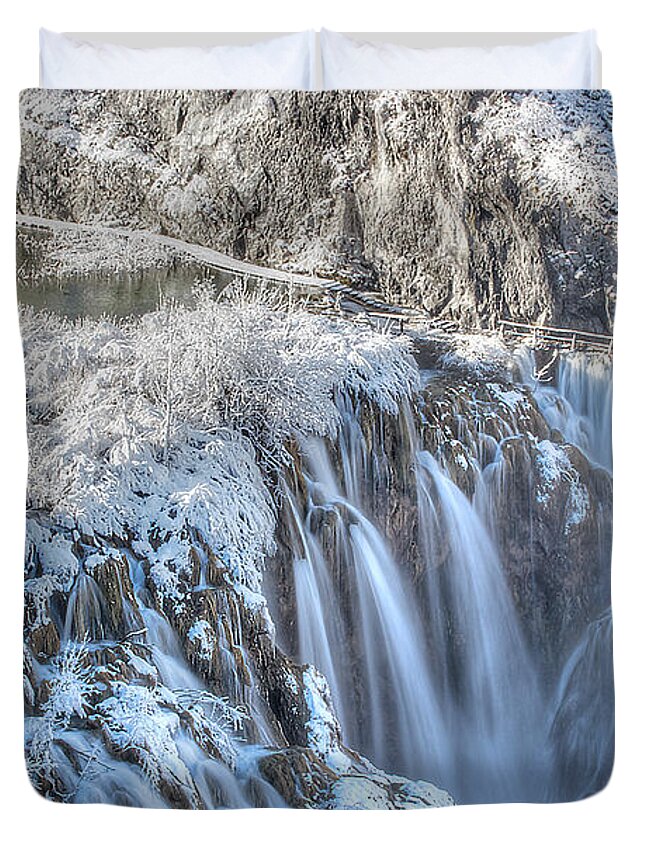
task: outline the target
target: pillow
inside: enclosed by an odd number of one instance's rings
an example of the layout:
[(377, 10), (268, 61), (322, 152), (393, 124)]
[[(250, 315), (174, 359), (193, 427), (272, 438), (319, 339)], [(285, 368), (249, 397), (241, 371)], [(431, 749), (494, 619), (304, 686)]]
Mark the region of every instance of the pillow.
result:
[(428, 89), (503, 89), (561, 89), (594, 88), (599, 84), (599, 62), (594, 30), (565, 36), (526, 46), (498, 46), (490, 48), (410, 48), (394, 44), (361, 42), (327, 30), (321, 30), (323, 89), (385, 89), (389, 88)]
[(40, 86), (46, 88), (69, 88), (204, 89), (240, 88), (303, 89), (313, 88), (315, 65), (315, 32), (307, 31), (279, 37), (247, 46), (131, 48), (118, 45), (78, 41), (56, 33), (40, 29)]

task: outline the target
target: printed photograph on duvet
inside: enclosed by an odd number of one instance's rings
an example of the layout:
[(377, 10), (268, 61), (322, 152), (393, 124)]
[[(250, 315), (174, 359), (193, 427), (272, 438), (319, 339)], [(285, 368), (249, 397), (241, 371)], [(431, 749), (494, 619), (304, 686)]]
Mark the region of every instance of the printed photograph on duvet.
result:
[(399, 809), (499, 802), (562, 802), (586, 798), (606, 786), (613, 764), (614, 714), (610, 580), (612, 509), (612, 339), (616, 284), (616, 178), (609, 93), (603, 91), (347, 92), (26, 90), (20, 100), (22, 146), (17, 189), (17, 290), (26, 373), (29, 468), (26, 507), (24, 646), (25, 752), (28, 775), (39, 794), (57, 802), (190, 809), (244, 808)]

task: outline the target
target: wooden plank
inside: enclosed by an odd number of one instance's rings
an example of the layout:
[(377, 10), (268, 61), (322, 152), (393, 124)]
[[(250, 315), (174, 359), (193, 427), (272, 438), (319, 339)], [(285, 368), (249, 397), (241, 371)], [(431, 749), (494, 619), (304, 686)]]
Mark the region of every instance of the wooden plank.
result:
[(600, 341), (610, 341), (613, 337), (610, 335), (583, 330), (554, 327), (537, 324), (522, 323), (515, 321), (502, 320), (498, 322), (502, 326), (508, 326), (519, 329), (524, 329), (532, 331), (536, 329), (551, 333), (558, 333), (569, 336), (574, 335), (588, 337)]

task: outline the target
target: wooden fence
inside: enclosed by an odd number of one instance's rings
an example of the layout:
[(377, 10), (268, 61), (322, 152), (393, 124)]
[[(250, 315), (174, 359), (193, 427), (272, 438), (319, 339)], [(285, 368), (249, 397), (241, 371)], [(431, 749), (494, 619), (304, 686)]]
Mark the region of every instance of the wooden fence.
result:
[(513, 321), (503, 320), (499, 322), (499, 327), (504, 337), (516, 340), (523, 340), (533, 348), (538, 349), (552, 349), (589, 351), (612, 354), (613, 336), (580, 330), (559, 328), (544, 325), (523, 323)]

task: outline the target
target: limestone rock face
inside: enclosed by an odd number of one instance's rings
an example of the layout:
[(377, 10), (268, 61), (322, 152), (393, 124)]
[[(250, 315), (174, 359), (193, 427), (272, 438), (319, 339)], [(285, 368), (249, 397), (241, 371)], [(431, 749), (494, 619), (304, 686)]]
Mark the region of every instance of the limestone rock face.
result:
[(610, 561), (612, 492), (611, 476), (603, 469), (592, 466), (583, 454), (574, 446), (547, 440), (540, 442), (518, 438), (509, 440), (503, 446), (502, 479), (498, 493), (497, 518), (498, 540), (516, 602), (535, 645), (549, 650), (550, 661), (556, 666), (561, 665), (563, 655), (570, 653), (585, 626), (609, 607), (610, 597), (608, 565)]
[(610, 135), (611, 103), (605, 92), (547, 94), (473, 93), (81, 92), (28, 91), (22, 95), (22, 161), (18, 185), (18, 212), (80, 222), (97, 222), (152, 230), (211, 247), (249, 261), (335, 277), (475, 327), (503, 316), (607, 332), (611, 328), (615, 285), (615, 172)]
[(260, 771), (265, 779), (277, 790), (290, 807), (304, 807), (313, 802), (326, 799), (329, 795), (331, 786), (337, 777), (311, 750), (293, 748), (270, 754), (260, 760)]
[(326, 808), (351, 810), (364, 809), (387, 809), (438, 807), (454, 805), (451, 796), (430, 783), (412, 782), (396, 776), (387, 776), (356, 756), (357, 763), (350, 772), (335, 771), (321, 762), (311, 750), (288, 749), (264, 757), (260, 762), (261, 773), (291, 807), (305, 807), (312, 802), (324, 802)]

